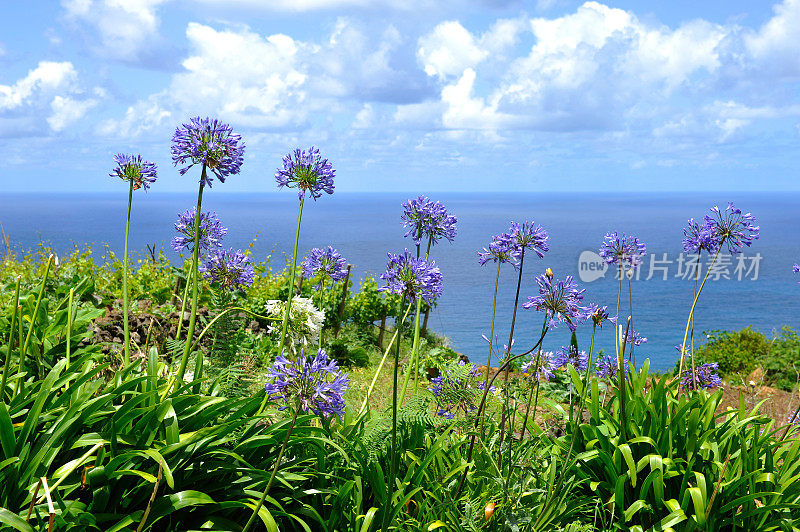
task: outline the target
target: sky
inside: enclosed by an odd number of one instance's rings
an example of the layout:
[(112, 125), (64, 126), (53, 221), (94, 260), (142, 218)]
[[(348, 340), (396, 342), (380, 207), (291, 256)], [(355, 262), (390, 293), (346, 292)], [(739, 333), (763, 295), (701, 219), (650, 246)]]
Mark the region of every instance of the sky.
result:
[(197, 184), (191, 173), (181, 177), (170, 159), (170, 140), (176, 127), (193, 116), (216, 116), (241, 134), (247, 147), (242, 172), (218, 187), (228, 192), (275, 192), (274, 172), (285, 152), (314, 145), (335, 165), (337, 191), (649, 191), (798, 191), (800, 182), (800, 0), (766, 1), (611, 0), (582, 2), (567, 0), (196, 0), (0, 0), (0, 192), (112, 192), (125, 186), (109, 177), (115, 153), (137, 153), (159, 165), (159, 179), (150, 192), (193, 192)]

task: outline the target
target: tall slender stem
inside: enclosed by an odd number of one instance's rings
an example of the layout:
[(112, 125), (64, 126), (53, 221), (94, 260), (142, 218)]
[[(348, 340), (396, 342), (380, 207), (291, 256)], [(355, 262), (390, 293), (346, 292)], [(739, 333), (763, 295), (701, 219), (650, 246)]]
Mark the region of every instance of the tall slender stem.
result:
[(708, 268), (701, 284), (695, 295), (690, 311), (681, 348), (681, 356), (679, 366), (679, 378), (682, 374), (686, 351), (686, 343), (689, 331), (696, 305), (705, 283), (719, 255), (723, 243), (721, 242)]
[[(396, 327), (393, 335), (388, 345), (385, 350), (382, 358), (376, 370), (361, 407), (358, 414), (360, 416), (365, 411), (379, 375), (385, 363), (387, 357), (395, 341), (398, 337), (398, 328)], [(407, 317), (414, 303), (410, 302), (403, 316), (400, 321), (403, 322)]]
[[(392, 459), (389, 479), (386, 483), (387, 487), (387, 497), (385, 507), (383, 514), (383, 523), (382, 530), (385, 532), (388, 530), (388, 518), (392, 504), (392, 497), (395, 487), (395, 481), (397, 474), (398, 465), (397, 446), (397, 418), (398, 396), (397, 392), (398, 384), (398, 370), (400, 351), (400, 346), (402, 338), (402, 331), (403, 319), (397, 324), (398, 338), (395, 348), (395, 355), (393, 375), (392, 404)], [(405, 297), (402, 297), (398, 309), (398, 314), (401, 312)]]
[(134, 181), (132, 178), (130, 182), (126, 222), (124, 246), (123, 273), (123, 325), (124, 333), (123, 356), (123, 367), (127, 367), (130, 363), (130, 342), (129, 319), (129, 298), (128, 281), (129, 259), (129, 233), (132, 198), (134, 187)]
[[(691, 338), (690, 343), (690, 354), (692, 365), (692, 374), (694, 389), (697, 390), (697, 383), (695, 361), (693, 355), (693, 351), (694, 317), (692, 313), (691, 320), (691, 330), (690, 334)], [(694, 283), (694, 295), (696, 298), (697, 292), (697, 283), (699, 278), (700, 258), (700, 253), (698, 253), (696, 265), (696, 271)]]
[[(629, 302), (629, 318), (631, 321), (631, 328), (633, 331), (633, 323), (632, 300), (632, 288), (631, 277), (628, 277)], [(635, 360), (634, 347), (634, 343), (631, 343), (630, 350), (630, 357), (631, 363), (634, 369), (636, 367)], [(633, 272), (633, 270), (630, 271)]]
[(541, 346), (547, 331), (546, 328), (539, 339), (533, 347), (527, 351), (518, 355), (513, 356), (506, 360), (498, 369), (492, 378), (484, 387), (483, 395), (475, 416), (475, 422), (470, 440), (467, 456), (467, 465), (464, 469), (460, 481), (453, 499), (458, 499), (461, 493), (469, 471), (469, 462), (471, 461), (479, 423), (482, 424), (483, 414), (485, 407), (489, 390), (500, 373), (512, 362), (531, 353)]
[[(37, 318), (46, 283), (53, 259), (53, 255), (49, 255), (46, 265), (44, 276), (43, 276), (30, 324), (19, 354), (19, 372), (22, 373), (24, 369), (24, 363)], [(23, 385), (24, 375), (21, 375), (17, 381), (15, 387), (15, 393), (19, 391)], [(22, 315), (20, 314), (19, 318), (20, 332), (22, 331)]]
[(289, 426), (285, 437), (269, 479), (268, 483), (264, 490), (260, 499), (251, 516), (242, 530), (242, 532), (247, 532), (252, 525), (259, 511), (263, 505), (270, 488), (274, 480), (292, 431), (299, 413), (299, 408), (295, 408), (292, 420)]
[[(526, 429), (531, 406), (531, 402), (534, 387), (536, 388), (537, 394), (537, 399), (538, 401), (539, 380), (537, 376), (531, 390), (526, 406), (526, 412), (523, 421), (523, 426), (520, 441), (524, 438), (524, 433)], [(536, 360), (534, 366), (533, 366), (535, 373), (532, 377), (540, 372), (541, 354), (541, 346), (540, 344), (538, 351)], [(542, 335), (544, 334), (547, 323), (547, 315), (546, 313), (543, 325)], [(536, 411), (534, 407), (534, 421)]]
[(12, 317), (10, 325), (9, 338), (7, 345), (7, 349), (4, 364), (2, 380), (0, 384), (0, 401), (2, 401), (8, 379), (8, 375), (11, 365), (10, 363), (13, 346), (13, 342), (15, 333), (16, 321), (19, 308), (19, 301), (20, 277), (17, 277), (14, 297), (12, 300)]
[[(522, 278), (525, 252), (526, 247), (522, 247), (519, 266), (518, 281), (516, 289), (511, 325), (508, 343), (506, 348), (505, 359), (509, 356), (511, 351), (515, 326), (515, 320), (518, 307), (519, 296)], [(506, 392), (504, 400), (503, 414), (501, 421), (499, 445), (500, 447), (498, 459), (498, 467), (502, 468), (502, 446), (505, 436), (505, 431), (506, 413), (509, 408), (509, 397), (507, 384), (508, 384), (510, 368), (506, 367), (504, 378), (504, 382), (506, 386)], [(509, 430), (509, 437), (513, 439), (513, 422)], [(509, 444), (509, 464), (511, 457), (511, 447)]]
[[(618, 266), (618, 293), (616, 309), (616, 314), (618, 320), (619, 318), (620, 305), (621, 295), (622, 279), (623, 271), (623, 267), (621, 263)], [(618, 358), (619, 356), (621, 348), (619, 344), (619, 335), (615, 330), (615, 340), (616, 354)]]
[(68, 299), (67, 327), (66, 340), (66, 359), (67, 369), (70, 365), (71, 349), (71, 339), (73, 316), (73, 309), (74, 287), (71, 287)]
[[(494, 287), (492, 314), (489, 339), (489, 354), (487, 360), (484, 384), (484, 388), (488, 388), (489, 375), (493, 350), (494, 330), (496, 310), (497, 293), (499, 281), (500, 269), (502, 262), (498, 260), (497, 272)], [(482, 418), (481, 420), (480, 427), (481, 437), (483, 437), (483, 432), (484, 424)]]
[(205, 181), (206, 181), (206, 163), (204, 162), (202, 168), (195, 217), (194, 240), (191, 269), (192, 277), (192, 304), (189, 323), (187, 330), (187, 337), (178, 372), (176, 376), (176, 387), (180, 387), (183, 383), (183, 379), (191, 349), (195, 330), (199, 287), (201, 280), (198, 276), (200, 227), (202, 199)]
[(283, 349), (287, 331), (293, 294), (294, 284), (296, 274), (297, 254), (299, 239), (301, 221), (305, 196), (300, 197), (300, 203), (297, 221), (293, 253), (292, 265), (290, 273), (290, 278), (289, 291), (283, 320), (282, 324), (280, 340), (278, 346), (279, 354)]
[[(416, 299), (416, 312), (414, 324), (414, 332), (411, 356), (409, 360), (408, 370), (405, 376), (400, 400), (400, 404), (403, 405), (406, 394), (407, 388), (411, 374), (414, 373), (414, 392), (416, 392), (418, 379), (417, 378), (419, 371), (419, 358), (420, 336), (420, 319), (422, 303), (422, 299), (419, 295)], [(425, 258), (426, 262), (428, 260), (432, 239), (429, 237)], [(417, 247), (417, 254), (419, 259), (419, 244)]]
[(182, 327), (183, 317), (185, 310), (186, 304), (189, 288), (194, 279), (193, 271), (190, 267), (190, 272), (187, 272), (186, 281), (182, 298), (181, 303), (181, 307), (180, 312), (178, 318), (178, 322), (175, 336), (175, 340), (180, 340), (180, 336)]

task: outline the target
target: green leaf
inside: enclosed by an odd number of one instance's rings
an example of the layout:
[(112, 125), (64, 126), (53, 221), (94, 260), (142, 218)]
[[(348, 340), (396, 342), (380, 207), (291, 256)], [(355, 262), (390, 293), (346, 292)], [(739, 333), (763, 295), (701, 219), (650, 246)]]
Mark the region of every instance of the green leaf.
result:
[(31, 526), (24, 520), (15, 514), (4, 508), (0, 508), (0, 523), (10, 526), (16, 530), (23, 532), (35, 532), (33, 527)]

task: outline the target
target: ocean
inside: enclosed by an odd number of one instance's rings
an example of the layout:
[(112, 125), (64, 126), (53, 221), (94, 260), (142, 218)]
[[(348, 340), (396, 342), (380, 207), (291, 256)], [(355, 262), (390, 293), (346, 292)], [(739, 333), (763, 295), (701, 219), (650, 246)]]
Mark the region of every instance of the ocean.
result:
[[(636, 349), (637, 364), (649, 356), (653, 368), (663, 370), (674, 367), (692, 300), (693, 278), (690, 258), (681, 255), (682, 229), (690, 217), (701, 218), (713, 204), (724, 208), (729, 200), (756, 216), (762, 235), (740, 256), (726, 255), (711, 274), (697, 306), (695, 322), (696, 342), (706, 330), (737, 330), (748, 326), (769, 334), (783, 326), (800, 327), (800, 274), (792, 274), (792, 264), (800, 261), (800, 194), (796, 193), (628, 193), (624, 194), (554, 193), (434, 193), (427, 196), (444, 204), (458, 219), (458, 235), (454, 242), (441, 241), (430, 253), (444, 275), (444, 292), (429, 320), (429, 327), (450, 339), (453, 348), (479, 363), (486, 363), (489, 347), (481, 335), (489, 335), (496, 265), (479, 266), (476, 254), (513, 221), (535, 220), (550, 233), (550, 250), (542, 260), (527, 253), (519, 304), (537, 292), (535, 277), (550, 267), (558, 279), (571, 274), (585, 291), (585, 301), (616, 308), (618, 285), (613, 271), (603, 271), (595, 255), (607, 231), (618, 231), (637, 236), (647, 244), (647, 258), (632, 283), (633, 327), (649, 340)], [(314, 247), (335, 246), (352, 266), (356, 282), (366, 275), (379, 276), (386, 268), (387, 253), (414, 247), (400, 223), (401, 203), (411, 195), (394, 193), (338, 193), (305, 203), (299, 248), (302, 255)], [(93, 244), (99, 257), (103, 243), (122, 255), (127, 191), (116, 194), (0, 194), (0, 222), (16, 250), (31, 248), (44, 239), (65, 255), (76, 245)], [(243, 249), (256, 239), (253, 258), (263, 261), (270, 254), (273, 268), (280, 269), (291, 256), (299, 199), (294, 191), (258, 194), (227, 194), (215, 187), (204, 194), (203, 210), (214, 210), (229, 230), (223, 245)], [(163, 246), (172, 258), (176, 257), (169, 245), (177, 213), (196, 204), (194, 194), (135, 193), (132, 215), (131, 248), (146, 256), (146, 245)], [(495, 331), (501, 344), (507, 343), (518, 272), (506, 264), (501, 270)], [(514, 351), (528, 350), (539, 336), (542, 314), (520, 308), (517, 316)], [(548, 332), (544, 348), (554, 350), (569, 343), (570, 333), (565, 326)], [(594, 351), (613, 352), (613, 328), (598, 330)], [(591, 326), (582, 326), (578, 336), (580, 349), (588, 349)], [(620, 314), (625, 317), (630, 313), (627, 291), (623, 295)]]

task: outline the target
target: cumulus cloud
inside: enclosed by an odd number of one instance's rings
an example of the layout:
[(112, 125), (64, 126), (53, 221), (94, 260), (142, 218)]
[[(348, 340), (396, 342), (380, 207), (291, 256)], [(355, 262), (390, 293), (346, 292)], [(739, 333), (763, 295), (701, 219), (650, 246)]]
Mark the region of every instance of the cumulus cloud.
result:
[[(169, 0), (61, 0), (67, 20), (76, 24), (88, 47), (98, 56), (130, 63), (146, 63), (151, 66), (166, 66), (169, 54), (165, 52), (166, 42), (158, 34), (160, 22), (157, 12), (158, 7)], [(87, 33), (87, 27), (93, 30)]]
[[(98, 98), (87, 98), (78, 84), (78, 75), (71, 62), (63, 62), (42, 61), (23, 78), (10, 85), (0, 85), (0, 135), (46, 135), (48, 125), (51, 132), (58, 132), (81, 119), (89, 109), (98, 104)], [(103, 98), (103, 94), (99, 92), (98, 97)]]
[(795, 76), (800, 75), (800, 30), (800, 0), (786, 0), (774, 6), (774, 16), (770, 19), (756, 32), (747, 36), (746, 41), (746, 47), (762, 68), (776, 71), (783, 76)]

